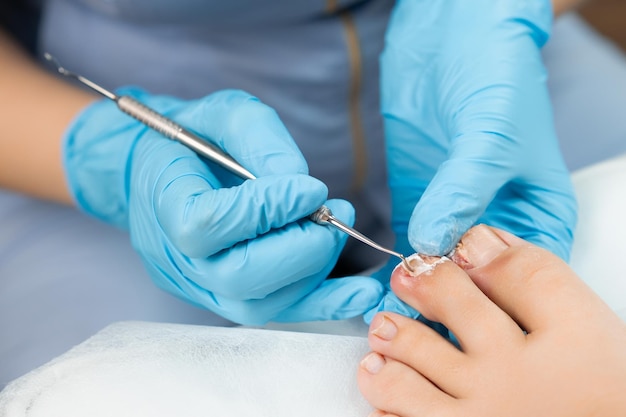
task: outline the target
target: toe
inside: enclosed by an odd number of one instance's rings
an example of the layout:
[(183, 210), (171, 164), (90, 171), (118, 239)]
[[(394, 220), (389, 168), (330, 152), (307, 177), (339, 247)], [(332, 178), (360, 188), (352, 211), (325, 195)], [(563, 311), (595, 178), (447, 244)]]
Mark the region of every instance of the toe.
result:
[(359, 387), (363, 395), (372, 406), (379, 410), (384, 410), (388, 414), (406, 417), (415, 417), (427, 415), (443, 415), (444, 411), (452, 407), (454, 399), (440, 390), (432, 383), (418, 372), (406, 365), (390, 358), (386, 358), (376, 352), (370, 352), (361, 362), (357, 376)]
[(454, 345), (424, 323), (394, 313), (384, 312), (376, 315), (371, 322), (368, 339), (371, 348), (382, 355), (403, 363), (416, 370), (442, 390), (453, 397), (457, 398), (463, 394), (463, 371), (467, 362), (464, 354)]
[(480, 289), (496, 304), (528, 332), (567, 321), (582, 319), (588, 309), (571, 307), (578, 305), (582, 297), (595, 305), (603, 303), (573, 272), (561, 259), (549, 252), (503, 231), (482, 225), (473, 228), (463, 237), (455, 255), (455, 261), (463, 266), (467, 273)]
[(420, 275), (414, 276), (402, 268), (395, 268), (391, 278), (391, 286), (395, 294), (405, 302), (419, 311), (430, 320), (442, 323), (455, 334), (464, 352), (481, 352), (523, 339), (523, 335), (518, 325), (480, 290), (460, 267), (446, 258), (433, 262), (430, 269), (422, 268)]

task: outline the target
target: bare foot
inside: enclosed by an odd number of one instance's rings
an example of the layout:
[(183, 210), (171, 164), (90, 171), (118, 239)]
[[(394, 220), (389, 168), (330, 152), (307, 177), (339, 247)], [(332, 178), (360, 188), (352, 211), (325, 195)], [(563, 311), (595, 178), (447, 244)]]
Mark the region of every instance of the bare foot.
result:
[(385, 312), (377, 314), (370, 324), (369, 342), (373, 351), (364, 358), (358, 371), (359, 386), (364, 396), (377, 410), (373, 416), (500, 417), (609, 417), (626, 415), (626, 325), (556, 256), (509, 234), (486, 226), (476, 226), (465, 235), (452, 261), (438, 262), (430, 269), (413, 278), (403, 268), (395, 268), (390, 285), (397, 295), (429, 319), (446, 325), (457, 337), (461, 350), (422, 323), (397, 314)]

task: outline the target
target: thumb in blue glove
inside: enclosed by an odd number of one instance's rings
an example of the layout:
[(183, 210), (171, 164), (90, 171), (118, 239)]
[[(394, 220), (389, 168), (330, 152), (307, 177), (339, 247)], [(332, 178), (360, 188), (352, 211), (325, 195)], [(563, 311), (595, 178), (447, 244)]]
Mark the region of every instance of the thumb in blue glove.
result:
[(274, 111), (247, 94), (239, 91), (222, 91), (196, 101), (187, 102), (170, 97), (154, 96), (135, 90), (126, 90), (129, 94), (222, 148), (257, 176), (257, 180), (243, 182), (224, 170), (201, 159), (181, 144), (168, 140), (119, 112), (111, 102), (100, 102), (91, 106), (77, 119), (68, 132), (65, 148), (67, 176), (77, 202), (82, 209), (102, 220), (129, 230), (132, 242), (156, 284), (167, 291), (195, 305), (209, 309), (231, 320), (246, 324), (261, 324), (273, 319), (300, 320), (339, 319), (360, 314), (377, 303), (382, 295), (382, 286), (374, 280), (356, 279), (325, 281), (347, 238), (337, 231), (302, 219), (326, 202), (346, 222), (353, 222), (353, 208), (345, 201), (326, 201), (327, 189), (321, 182), (309, 176), (306, 162)]

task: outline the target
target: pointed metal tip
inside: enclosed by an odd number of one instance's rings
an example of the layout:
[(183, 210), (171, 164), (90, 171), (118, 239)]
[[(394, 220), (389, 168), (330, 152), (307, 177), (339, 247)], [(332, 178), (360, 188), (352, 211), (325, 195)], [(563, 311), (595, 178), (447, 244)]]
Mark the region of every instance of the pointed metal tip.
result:
[(47, 52), (44, 53), (44, 58), (48, 61), (54, 64), (60, 74), (67, 75), (67, 70), (61, 66), (59, 62), (54, 56)]
[(416, 272), (415, 271), (404, 255), (400, 255), (400, 257), (402, 261), (402, 266), (407, 270), (412, 273), (412, 272)]
[(56, 66), (57, 70), (61, 75), (75, 79), (106, 97), (112, 100), (117, 101), (118, 97), (113, 93), (109, 91), (89, 80), (85, 78), (62, 67), (58, 60), (48, 52), (45, 52), (43, 55), (46, 60), (53, 63)]

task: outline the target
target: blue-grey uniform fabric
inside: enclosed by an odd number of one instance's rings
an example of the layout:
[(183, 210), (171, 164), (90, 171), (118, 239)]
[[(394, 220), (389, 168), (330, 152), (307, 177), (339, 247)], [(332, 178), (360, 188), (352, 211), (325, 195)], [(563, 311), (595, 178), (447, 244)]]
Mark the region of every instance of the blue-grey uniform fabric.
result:
[[(42, 19), (40, 51), (50, 51), (67, 67), (111, 89), (126, 85), (137, 85), (155, 94), (171, 94), (183, 98), (197, 98), (225, 88), (243, 89), (275, 108), (309, 163), (310, 173), (328, 185), (331, 197), (347, 198), (357, 207), (357, 229), (384, 243), (392, 242), (391, 232), (385, 228), (390, 214), (387, 204), (381, 117), (378, 111), (378, 56), (382, 50), (387, 20), (393, 1), (346, 1), (338, 3), (337, 10), (344, 10), (354, 23), (359, 42), (360, 63), (359, 124), (364, 136), (354, 139), (350, 110), (350, 92), (355, 73), (351, 68), (345, 14), (327, 11), (327, 1), (293, 0), (269, 1), (207, 1), (193, 0), (171, 1), (109, 1), (47, 0)], [(382, 259), (377, 253), (355, 242), (349, 242), (348, 250), (357, 252), (351, 257)], [(355, 157), (358, 153), (364, 155), (363, 164), (369, 168), (364, 179), (357, 178)]]
[[(192, 98), (223, 88), (242, 88), (275, 107), (309, 162), (311, 173), (328, 184), (332, 196), (347, 198), (356, 205), (359, 228), (383, 242), (390, 240), (384, 226), (389, 216), (382, 141), (382, 124), (378, 109), (378, 56), (383, 46), (383, 36), (392, 0), (339, 1), (337, 9), (346, 9), (359, 37), (361, 84), (358, 106), (365, 139), (368, 171), (361, 188), (355, 191), (355, 166), (349, 98), (352, 76), (346, 30), (346, 17), (326, 11), (329, 1), (297, 0), (265, 1), (151, 0), (50, 0), (45, 3), (39, 48), (57, 55), (65, 66), (111, 88), (134, 83), (154, 92)], [(216, 324), (221, 321), (212, 314), (188, 306), (153, 287), (126, 235), (70, 209), (7, 193), (0, 194), (0, 386), (90, 336), (110, 322), (127, 319)], [(621, 113), (626, 106), (626, 64), (623, 57), (573, 16), (566, 16), (557, 23), (553, 38), (545, 48), (558, 131), (569, 168), (584, 166), (626, 149), (626, 121)], [(356, 260), (375, 257), (369, 249), (353, 243)]]

